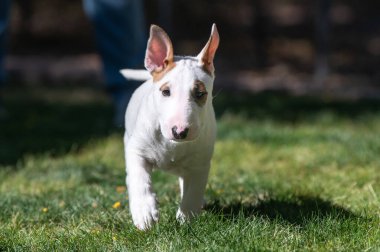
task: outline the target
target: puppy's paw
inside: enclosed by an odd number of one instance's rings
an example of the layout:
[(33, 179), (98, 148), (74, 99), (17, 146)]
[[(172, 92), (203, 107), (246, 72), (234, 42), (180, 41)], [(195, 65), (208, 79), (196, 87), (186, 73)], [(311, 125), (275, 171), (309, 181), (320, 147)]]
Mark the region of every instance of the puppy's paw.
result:
[(186, 211), (179, 208), (176, 214), (176, 218), (178, 222), (182, 224), (186, 222), (187, 221), (191, 220), (191, 219), (199, 214), (199, 211)]
[(186, 220), (187, 219), (185, 215), (181, 210), (182, 209), (178, 209), (177, 213), (176, 214), (176, 218), (179, 223), (183, 224)]
[(179, 207), (177, 213), (176, 212), (176, 217), (177, 221), (181, 223), (181, 224), (189, 220), (190, 220), (200, 214), (201, 210), (203, 209), (206, 204), (206, 201), (203, 197), (201, 205), (196, 206), (192, 205), (191, 207), (182, 207), (184, 206)]
[(157, 205), (156, 200), (154, 196), (147, 196), (140, 198), (136, 199), (136, 201), (132, 203), (131, 204), (131, 213), (134, 225), (140, 230), (147, 230), (152, 227), (153, 224), (158, 221), (159, 217), (159, 212), (157, 208)]

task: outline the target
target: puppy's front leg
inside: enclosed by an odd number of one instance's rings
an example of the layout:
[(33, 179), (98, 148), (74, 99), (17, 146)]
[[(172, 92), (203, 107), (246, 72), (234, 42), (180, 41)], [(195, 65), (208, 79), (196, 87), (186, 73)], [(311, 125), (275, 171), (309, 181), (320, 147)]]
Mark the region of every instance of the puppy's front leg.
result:
[(134, 224), (137, 228), (141, 230), (145, 230), (150, 228), (154, 222), (158, 221), (159, 213), (157, 209), (156, 197), (152, 190), (151, 179), (151, 172), (152, 168), (145, 160), (132, 150), (127, 149), (126, 154), (127, 176), (126, 181), (128, 189), (129, 200), (130, 208), (131, 213)]
[(186, 220), (199, 214), (202, 208), (204, 201), (204, 194), (208, 178), (209, 169), (209, 165), (204, 167), (202, 170), (185, 175), (187, 176), (180, 177), (179, 182), (180, 182), (181, 196), (182, 200), (176, 216), (178, 221), (182, 222)]

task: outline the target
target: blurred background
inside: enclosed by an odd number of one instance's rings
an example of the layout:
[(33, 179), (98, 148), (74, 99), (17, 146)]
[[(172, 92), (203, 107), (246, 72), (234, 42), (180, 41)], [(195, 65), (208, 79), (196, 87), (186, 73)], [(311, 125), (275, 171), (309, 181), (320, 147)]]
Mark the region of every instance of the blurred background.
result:
[[(341, 1), (295, 1), (289, 0), (261, 1), (235, 0), (219, 1), (215, 0), (203, 1), (197, 0), (193, 1), (145, 0), (146, 31), (151, 23), (159, 24), (170, 34), (177, 54), (197, 54), (207, 40), (211, 25), (214, 21), (218, 26), (222, 41), (216, 59), (217, 79), (215, 85), (230, 89), (243, 89), (258, 91), (271, 89), (284, 90), (297, 94), (309, 93), (351, 98), (368, 97), (379, 97), (380, 75), (378, 70), (380, 65), (380, 2), (375, 0), (355, 1), (351, 0)], [(9, 52), (5, 67), (10, 71), (11, 82), (34, 84), (44, 82), (49, 84), (102, 83), (101, 64), (96, 50), (93, 28), (84, 13), (81, 1), (47, 0), (37, 0), (25, 1), (19, 0), (14, 2), (12, 7)]]
[[(249, 114), (254, 110), (254, 106), (270, 108), (260, 114), (281, 115), (294, 112), (295, 107), (303, 109), (304, 103), (294, 103), (288, 108), (289, 101), (311, 97), (319, 99), (315, 108), (327, 101), (350, 102), (349, 109), (366, 107), (360, 102), (358, 106), (350, 104), (354, 101), (371, 100), (371, 108), (377, 108), (380, 95), (380, 2), (376, 0), (356, 1), (352, 0), (332, 1), (325, 0), (313, 1), (277, 0), (272, 1), (226, 0), (190, 1), (144, 0), (145, 29), (147, 33), (150, 23), (158, 24), (166, 30), (173, 41), (175, 53), (181, 55), (196, 55), (207, 41), (212, 23), (217, 23), (221, 40), (215, 61), (216, 71), (215, 93), (221, 97), (216, 99), (217, 114), (221, 115), (230, 106)], [(84, 13), (82, 1), (52, 0), (14, 0), (11, 9), (8, 50), (4, 65), (10, 78), (2, 93), (6, 114), (0, 123), (0, 158), (3, 163), (12, 163), (25, 153), (38, 152), (60, 153), (79, 146), (90, 138), (109, 134), (112, 124), (112, 110), (109, 99), (103, 92), (104, 80), (101, 61), (97, 51), (93, 27)], [(230, 91), (246, 95), (244, 100), (238, 94), (233, 107), (224, 95)], [(268, 103), (265, 95), (269, 93), (274, 94), (278, 102)], [(252, 99), (258, 101), (252, 105)]]

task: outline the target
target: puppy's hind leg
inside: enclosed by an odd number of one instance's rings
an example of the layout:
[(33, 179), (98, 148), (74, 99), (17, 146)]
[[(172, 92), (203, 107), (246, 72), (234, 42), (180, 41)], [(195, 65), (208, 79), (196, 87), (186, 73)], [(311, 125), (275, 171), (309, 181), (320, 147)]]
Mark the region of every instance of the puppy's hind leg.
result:
[(126, 153), (127, 175), (126, 181), (127, 183), (129, 199), (130, 209), (132, 217), (134, 224), (138, 229), (143, 230), (149, 229), (153, 224), (154, 222), (158, 221), (159, 213), (157, 208), (157, 204), (155, 195), (152, 190), (151, 177), (151, 168), (149, 164), (141, 157), (136, 153), (127, 149)]
[(176, 216), (178, 221), (182, 222), (195, 216), (199, 214), (201, 210), (204, 203), (204, 194), (208, 178), (209, 166), (205, 166), (202, 170), (188, 174), (180, 178), (180, 182), (181, 196), (182, 200)]

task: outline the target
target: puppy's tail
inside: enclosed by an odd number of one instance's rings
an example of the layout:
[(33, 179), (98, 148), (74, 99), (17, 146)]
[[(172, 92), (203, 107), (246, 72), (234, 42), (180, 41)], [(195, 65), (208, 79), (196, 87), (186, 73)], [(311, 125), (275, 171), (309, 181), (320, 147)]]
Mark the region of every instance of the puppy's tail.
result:
[(151, 77), (150, 73), (146, 70), (125, 69), (124, 69), (123, 68), (120, 72), (126, 79), (131, 80), (141, 81), (145, 81), (151, 78)]

